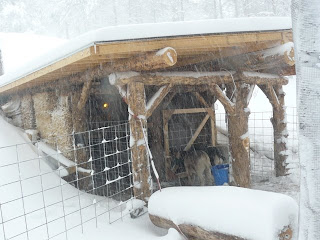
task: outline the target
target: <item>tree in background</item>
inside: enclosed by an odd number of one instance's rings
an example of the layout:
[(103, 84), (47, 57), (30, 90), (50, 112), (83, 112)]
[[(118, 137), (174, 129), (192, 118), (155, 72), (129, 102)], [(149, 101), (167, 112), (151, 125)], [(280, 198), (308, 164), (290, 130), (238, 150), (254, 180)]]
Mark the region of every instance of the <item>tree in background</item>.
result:
[(4, 74), (3, 64), (2, 60), (2, 56), (1, 49), (0, 50), (0, 76)]
[(94, 0), (50, 0), (46, 1), (40, 0), (0, 0), (0, 31), (7, 32), (30, 32), (58, 37), (71, 38), (84, 33), (88, 31), (103, 27), (109, 26), (158, 22), (188, 21), (205, 19), (243, 17), (252, 16), (289, 16), (289, 10), (290, 0), (178, 0), (174, 1), (170, 0)]
[(293, 0), (292, 5), (293, 32), (294, 36), (297, 80), (297, 90), (298, 98), (297, 98), (299, 130), (299, 144), (300, 170), (301, 174), (300, 181), (299, 240), (312, 240), (319, 239), (320, 233), (320, 142), (319, 138), (320, 134), (320, 38), (320, 0)]

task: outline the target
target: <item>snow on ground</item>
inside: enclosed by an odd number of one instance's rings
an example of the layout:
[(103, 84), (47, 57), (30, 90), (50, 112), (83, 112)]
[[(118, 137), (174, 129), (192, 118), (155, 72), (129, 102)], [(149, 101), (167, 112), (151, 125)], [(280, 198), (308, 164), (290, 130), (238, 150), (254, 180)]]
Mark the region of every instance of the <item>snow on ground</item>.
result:
[[(146, 213), (140, 218), (133, 220), (127, 215), (121, 220), (109, 226), (109, 214), (106, 209), (116, 208), (110, 212), (111, 219), (121, 218), (121, 214), (127, 214), (130, 206), (130, 201), (126, 209), (126, 204), (119, 205), (119, 202), (109, 199), (80, 192), (75, 188), (64, 181), (58, 176), (58, 172), (53, 172), (51, 168), (45, 163), (44, 159), (38, 157), (37, 150), (27, 139), (24, 133), (19, 129), (9, 124), (0, 116), (0, 198), (2, 215), (1, 218), (4, 222), (6, 239), (21, 234), (21, 235), (13, 239), (27, 239), (24, 233), (26, 229), (25, 221), (27, 223), (29, 234), (29, 239), (46, 239), (48, 234), (54, 236), (65, 231), (65, 228), (74, 228), (68, 232), (68, 240), (77, 239), (77, 240), (98, 239), (105, 239), (106, 235), (112, 239), (128, 239), (129, 236), (135, 239), (179, 239), (174, 231), (167, 235), (167, 231), (158, 228), (152, 225)], [(84, 224), (84, 234), (81, 233), (81, 227), (75, 227), (81, 223), (81, 214)], [(66, 234), (61, 234), (53, 239), (66, 239)], [(3, 230), (0, 223), (0, 239), (4, 239)], [(96, 222), (95, 217), (96, 213), (101, 215)], [(9, 145), (15, 145), (12, 147), (2, 148)], [(82, 209), (80, 214), (79, 207), (80, 203)], [(24, 218), (25, 213), (27, 217)]]
[[(122, 41), (120, 40), (142, 39), (160, 37), (194, 35), (216, 33), (247, 32), (258, 31), (278, 30), (291, 29), (291, 19), (286, 17), (255, 17), (251, 18), (217, 19), (208, 20), (179, 22), (161, 23), (155, 23), (109, 27), (103, 28), (89, 32), (83, 35), (69, 41), (29, 62), (18, 70), (6, 72), (0, 79), (0, 86), (3, 86), (20, 78), (62, 59), (88, 47), (97, 45), (101, 42)], [(45, 43), (50, 45), (50, 41)]]
[(153, 194), (150, 199), (149, 204), (149, 213), (172, 221), (176, 224), (189, 224), (199, 226), (206, 230), (237, 236), (247, 239), (264, 240), (272, 240), (279, 239), (278, 234), (288, 226), (292, 226), (293, 230), (297, 230), (298, 212), (298, 206), (295, 200), (288, 196), (281, 194), (263, 191), (227, 186), (217, 186), (215, 187), (178, 187), (166, 188)]

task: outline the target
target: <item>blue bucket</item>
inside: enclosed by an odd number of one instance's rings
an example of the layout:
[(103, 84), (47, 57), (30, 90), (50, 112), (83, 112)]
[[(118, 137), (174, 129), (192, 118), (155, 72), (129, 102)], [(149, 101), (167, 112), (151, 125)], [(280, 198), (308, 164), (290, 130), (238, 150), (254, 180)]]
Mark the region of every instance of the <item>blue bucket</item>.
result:
[(217, 165), (212, 167), (211, 170), (214, 177), (215, 183), (216, 186), (220, 186), (224, 184), (229, 182), (229, 178), (228, 174), (229, 170), (229, 166), (228, 164), (224, 164), (222, 165)]

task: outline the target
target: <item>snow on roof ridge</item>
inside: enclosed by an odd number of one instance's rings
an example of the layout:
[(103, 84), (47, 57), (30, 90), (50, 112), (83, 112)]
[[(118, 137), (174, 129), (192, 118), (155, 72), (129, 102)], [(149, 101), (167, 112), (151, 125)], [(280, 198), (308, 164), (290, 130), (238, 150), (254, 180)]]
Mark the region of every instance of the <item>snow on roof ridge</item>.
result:
[(254, 17), (250, 18), (240, 18), (218, 19), (178, 22), (152, 23), (143, 24), (125, 25), (108, 27), (95, 30), (82, 35), (67, 42), (28, 63), (19, 69), (6, 73), (0, 77), (0, 88), (17, 80), (54, 63), (75, 53), (99, 43), (137, 39), (143, 39), (163, 37), (209, 34), (220, 33), (246, 32), (261, 31), (282, 30), (291, 29), (291, 18), (287, 17)]

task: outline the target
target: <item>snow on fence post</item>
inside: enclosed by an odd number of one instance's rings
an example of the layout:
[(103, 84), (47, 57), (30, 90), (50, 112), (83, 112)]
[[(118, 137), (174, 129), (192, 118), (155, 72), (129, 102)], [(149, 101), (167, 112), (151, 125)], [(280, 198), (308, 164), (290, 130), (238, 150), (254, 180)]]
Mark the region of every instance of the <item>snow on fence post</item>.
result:
[(301, 175), (300, 178), (300, 203), (299, 240), (308, 240), (319, 239), (320, 231), (320, 143), (319, 139), (320, 133), (320, 114), (319, 110), (320, 102), (320, 57), (320, 17), (319, 13), (320, 9), (320, 0), (293, 0), (292, 5), (293, 33), (294, 41), (295, 45), (297, 82), (299, 135), (299, 151)]
[(132, 162), (133, 176), (134, 187), (133, 185), (134, 192), (134, 196), (144, 201), (148, 202), (149, 198), (151, 195), (151, 184), (150, 165), (148, 159), (146, 145), (144, 138), (144, 134), (142, 126), (146, 127), (147, 122), (146, 117), (146, 102), (144, 84), (139, 82), (130, 82), (127, 87), (128, 91), (128, 109), (129, 113), (130, 135), (131, 158)]

